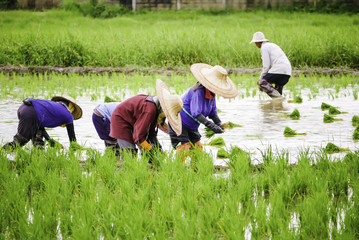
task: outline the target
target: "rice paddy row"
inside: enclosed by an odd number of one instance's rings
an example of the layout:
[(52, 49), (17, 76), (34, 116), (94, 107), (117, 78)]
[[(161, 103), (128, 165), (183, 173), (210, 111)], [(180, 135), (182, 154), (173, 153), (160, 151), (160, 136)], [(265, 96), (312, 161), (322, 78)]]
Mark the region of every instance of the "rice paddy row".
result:
[[(18, 74), (0, 73), (0, 99), (14, 98), (22, 100), (27, 97), (37, 97), (50, 98), (55, 94), (66, 94), (75, 98), (82, 95), (91, 96), (92, 101), (106, 96), (118, 100), (122, 100), (130, 96), (140, 93), (155, 94), (155, 82), (158, 78), (167, 83), (173, 93), (181, 95), (188, 89), (195, 84), (196, 80), (192, 74), (178, 74), (167, 75), (153, 74), (149, 75), (137, 74), (123, 74), (125, 73), (114, 74), (106, 73), (102, 75), (90, 74), (86, 75), (72, 74), (39, 74), (35, 76), (32, 74)], [(319, 96), (326, 96), (330, 99), (335, 99), (349, 96), (356, 100), (358, 99), (359, 88), (357, 75), (347, 74), (337, 75), (333, 76), (321, 74), (308, 75), (300, 74), (291, 77), (289, 82), (284, 89), (284, 95), (292, 102), (297, 103), (301, 103), (304, 96), (309, 100), (317, 98)], [(259, 74), (242, 74), (240, 75), (230, 75), (230, 77), (238, 87), (240, 95), (236, 98), (262, 97), (257, 88), (256, 84)]]
[(338, 238), (355, 239), (359, 237), (358, 203), (359, 199), (359, 152), (350, 152), (342, 159), (334, 159), (324, 151), (312, 153), (302, 152), (296, 165), (289, 165), (287, 153), (275, 153), (270, 150), (263, 152), (264, 163), (260, 167), (251, 165), (250, 155), (233, 147), (229, 156), (231, 175), (224, 177), (213, 174), (214, 168), (210, 157), (204, 152), (195, 154), (190, 166), (186, 167), (171, 154), (165, 155), (158, 153), (153, 170), (148, 168), (146, 156), (136, 160), (126, 155), (122, 163), (110, 152), (101, 153), (88, 149), (87, 159), (80, 164), (76, 151), (64, 151), (60, 149), (48, 147), (45, 151), (34, 148), (17, 149), (14, 161), (9, 161), (6, 153), (0, 149), (0, 226), (1, 238), (8, 239), (48, 238), (73, 239), (114, 238), (139, 239), (147, 238), (166, 239), (209, 239), (266, 238), (295, 239), (312, 238), (319, 239)]
[(0, 26), (1, 30), (0, 43), (0, 64), (24, 65), (29, 66), (64, 66), (141, 67), (170, 68), (179, 68), (188, 67), (195, 62), (203, 62), (213, 65), (220, 65), (227, 68), (240, 67), (244, 68), (261, 66), (261, 60), (259, 50), (253, 45), (248, 44), (254, 32), (260, 31), (264, 32), (267, 38), (281, 47), (290, 59), (294, 69), (311, 68), (348, 68), (357, 69), (359, 65), (359, 49), (356, 43), (359, 41), (359, 16), (344, 14), (295, 13), (270, 11), (236, 12), (220, 15), (209, 15), (202, 11), (171, 11), (153, 12), (137, 15), (129, 15), (108, 19), (95, 19), (88, 17), (83, 17), (81, 13), (69, 12), (60, 9), (40, 12), (18, 11), (6, 11), (0, 12)]

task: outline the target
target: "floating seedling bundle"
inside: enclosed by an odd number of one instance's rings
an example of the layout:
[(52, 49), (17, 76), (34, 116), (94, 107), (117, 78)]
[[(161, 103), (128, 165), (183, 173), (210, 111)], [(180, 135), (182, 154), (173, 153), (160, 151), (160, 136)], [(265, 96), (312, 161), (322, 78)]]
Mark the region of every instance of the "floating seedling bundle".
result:
[(306, 133), (298, 133), (294, 130), (290, 129), (292, 128), (286, 127), (284, 130), (284, 136), (287, 137), (292, 137), (298, 135), (306, 135)]
[(289, 115), (287, 116), (294, 120), (299, 120), (300, 118), (300, 113), (298, 109), (294, 109), (292, 113)]
[(347, 148), (341, 148), (332, 143), (328, 143), (325, 148), (324, 150), (329, 154), (331, 154), (336, 153), (349, 151), (349, 149)]
[(324, 114), (323, 118), (323, 122), (326, 123), (331, 123), (335, 121), (343, 121), (343, 119), (337, 119), (332, 116), (328, 115), (329, 114)]

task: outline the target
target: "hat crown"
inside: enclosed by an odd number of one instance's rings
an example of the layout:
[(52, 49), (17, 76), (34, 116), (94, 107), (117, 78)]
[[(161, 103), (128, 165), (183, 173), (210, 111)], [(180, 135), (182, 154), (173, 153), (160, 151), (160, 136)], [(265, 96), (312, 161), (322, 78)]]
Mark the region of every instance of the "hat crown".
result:
[(211, 68), (205, 68), (201, 70), (202, 73), (206, 78), (211, 79), (220, 79), (222, 81), (227, 81), (227, 78), (228, 74), (227, 70), (222, 67), (218, 65), (215, 66)]
[(163, 95), (167, 105), (168, 111), (174, 113), (176, 116), (183, 108), (183, 103), (181, 98), (177, 95), (172, 95), (168, 90), (164, 89), (163, 91)]
[(253, 38), (251, 42), (249, 43), (258, 42), (265, 42), (269, 41), (267, 40), (262, 32), (257, 32), (253, 34)]

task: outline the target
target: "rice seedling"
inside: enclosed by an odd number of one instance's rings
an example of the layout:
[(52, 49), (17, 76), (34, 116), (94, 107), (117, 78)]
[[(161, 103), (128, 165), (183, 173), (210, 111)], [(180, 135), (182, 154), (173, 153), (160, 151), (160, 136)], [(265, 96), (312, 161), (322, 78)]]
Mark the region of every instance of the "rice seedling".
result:
[(334, 117), (327, 114), (324, 114), (323, 118), (323, 122), (326, 123), (331, 123), (335, 121), (343, 121), (343, 119), (339, 119), (335, 118)]
[(217, 153), (217, 158), (229, 158), (229, 154), (225, 149), (221, 148), (220, 148)]
[(336, 108), (334, 107), (329, 107), (329, 114), (334, 115), (341, 114), (342, 112)]
[(328, 143), (325, 148), (325, 151), (329, 154), (337, 153), (342, 152), (349, 151), (349, 149), (347, 148), (341, 148), (332, 143)]
[[(229, 121), (230, 122), (224, 123), (222, 124), (221, 127), (223, 130), (228, 129), (232, 129), (236, 127), (242, 127), (242, 125), (236, 124)], [(205, 136), (208, 138), (212, 137), (215, 134), (214, 131), (207, 127), (205, 129)]]
[(208, 143), (205, 145), (220, 147), (225, 146), (225, 142), (223, 138), (222, 137), (218, 137), (213, 139)]
[(353, 140), (359, 140), (359, 126), (357, 126), (354, 131), (353, 136)]
[(288, 115), (287, 116), (294, 120), (299, 120), (300, 118), (300, 113), (298, 109), (294, 109), (292, 113)]
[(295, 96), (293, 100), (288, 100), (289, 103), (302, 103), (303, 101), (302, 97), (300, 96)]
[(322, 110), (330, 109), (332, 106), (326, 103), (322, 102), (321, 107)]
[(359, 116), (358, 115), (354, 115), (352, 118), (352, 126), (356, 127), (357, 126), (359, 125)]
[(298, 135), (306, 135), (306, 133), (298, 133), (294, 130), (288, 127), (285, 127), (284, 132), (285, 133), (283, 133), (285, 137), (292, 137)]
[(121, 100), (112, 98), (106, 95), (104, 99), (104, 103), (115, 102), (121, 102)]

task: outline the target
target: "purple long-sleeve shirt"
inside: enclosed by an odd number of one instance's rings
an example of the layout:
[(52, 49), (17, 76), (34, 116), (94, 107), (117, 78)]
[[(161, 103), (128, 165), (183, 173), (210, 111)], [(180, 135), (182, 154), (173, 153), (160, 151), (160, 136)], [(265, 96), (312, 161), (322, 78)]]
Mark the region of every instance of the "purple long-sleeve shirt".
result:
[[(182, 97), (184, 108), (187, 112), (191, 114), (194, 119), (201, 114), (206, 117), (210, 117), (217, 113), (216, 102), (215, 97), (211, 99), (205, 99), (205, 88), (200, 88), (194, 92), (192, 87), (188, 92)], [(180, 113), (183, 125), (192, 130), (197, 130), (200, 124), (193, 120), (183, 109)]]
[(67, 108), (63, 105), (57, 102), (49, 100), (38, 99), (34, 99), (30, 98), (36, 112), (37, 117), (39, 122), (39, 127), (43, 127), (52, 128), (60, 126), (64, 124), (68, 124), (73, 122), (73, 116)]

